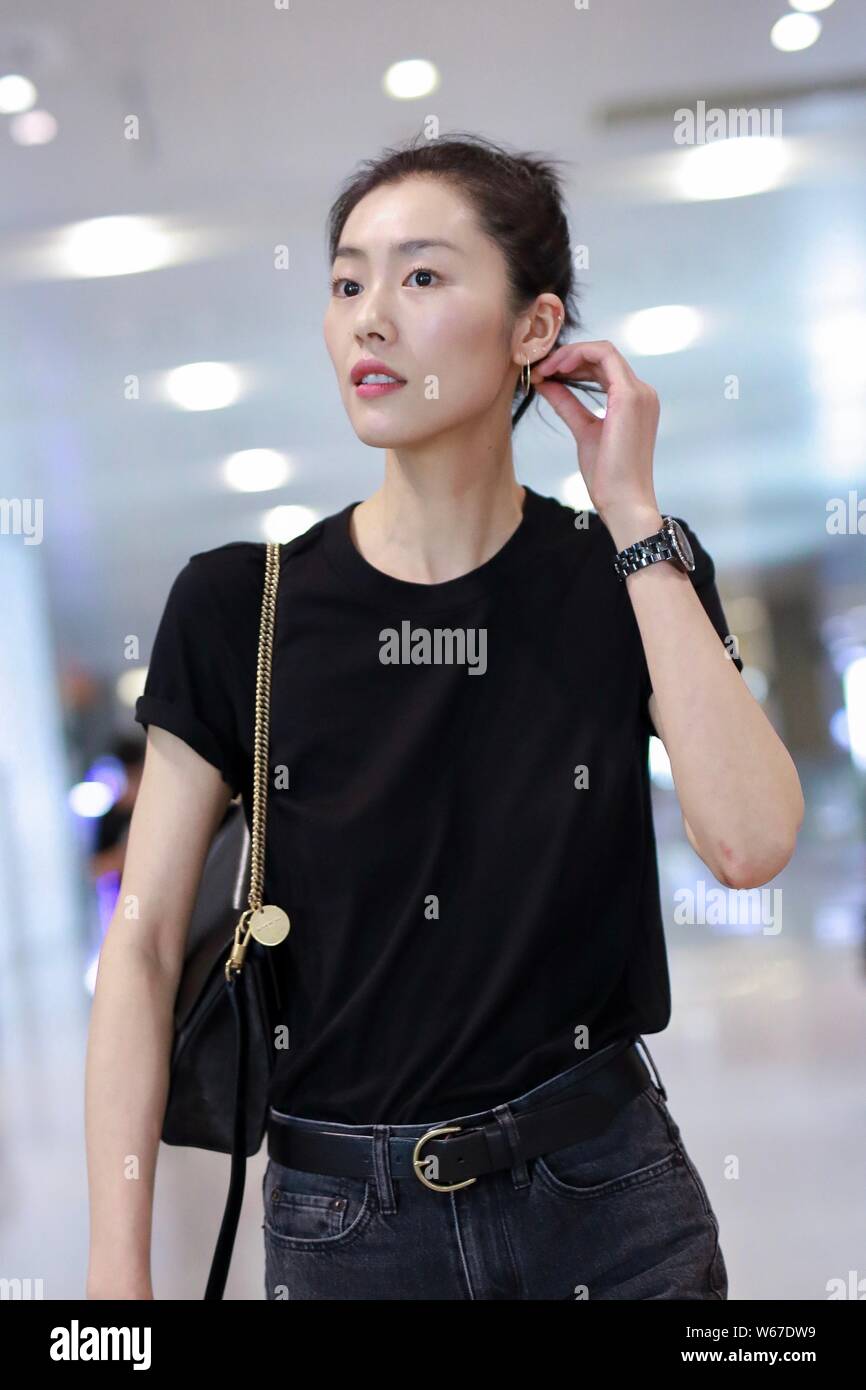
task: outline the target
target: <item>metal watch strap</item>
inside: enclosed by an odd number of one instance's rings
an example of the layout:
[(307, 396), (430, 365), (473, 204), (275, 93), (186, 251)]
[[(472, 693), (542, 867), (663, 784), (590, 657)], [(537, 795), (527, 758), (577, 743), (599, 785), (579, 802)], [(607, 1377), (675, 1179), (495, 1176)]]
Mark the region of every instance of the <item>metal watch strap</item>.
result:
[[(688, 543), (682, 533), (678, 522), (671, 516), (663, 515), (661, 528), (654, 533), (631, 544), (618, 552), (613, 561), (614, 570), (622, 583), (631, 573), (663, 560), (672, 560), (677, 568), (689, 572), (694, 569), (694, 563)], [(685, 546), (686, 556), (680, 553), (680, 545)]]
[(618, 553), (614, 561), (614, 568), (621, 581), (638, 570), (658, 561), (675, 558), (675, 553), (666, 532), (662, 529), (651, 535), (631, 544)]

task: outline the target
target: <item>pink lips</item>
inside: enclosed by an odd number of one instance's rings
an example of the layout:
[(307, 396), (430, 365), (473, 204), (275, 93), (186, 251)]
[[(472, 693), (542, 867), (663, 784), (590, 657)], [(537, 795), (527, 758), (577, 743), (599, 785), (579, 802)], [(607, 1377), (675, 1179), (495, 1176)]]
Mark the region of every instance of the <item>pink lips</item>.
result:
[(398, 381), (387, 383), (372, 383), (364, 384), (360, 383), (354, 388), (357, 395), (363, 398), (369, 398), (389, 394), (402, 388), (405, 382)]

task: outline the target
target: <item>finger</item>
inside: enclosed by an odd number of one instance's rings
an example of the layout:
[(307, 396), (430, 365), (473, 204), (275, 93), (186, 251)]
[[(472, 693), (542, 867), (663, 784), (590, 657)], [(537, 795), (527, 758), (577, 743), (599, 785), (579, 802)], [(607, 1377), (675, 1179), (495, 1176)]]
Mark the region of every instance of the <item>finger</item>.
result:
[[(530, 383), (537, 391), (541, 388), (557, 385), (568, 386), (569, 394), (577, 390), (585, 389), (586, 393), (594, 396), (594, 389), (592, 383), (587, 382), (585, 386), (576, 386), (572, 383), (558, 382), (552, 379), (545, 378), (541, 373), (542, 364), (538, 364), (530, 373)], [(604, 413), (600, 417), (597, 411), (588, 409), (587, 413), (596, 419), (604, 419)], [(563, 375), (573, 377), (573, 373), (565, 371)], [(582, 378), (586, 378), (586, 372), (578, 373)], [(603, 393), (605, 388), (597, 388)], [(571, 399), (576, 399), (572, 394)]]
[(558, 363), (562, 360), (563, 354), (567, 353), (576, 345), (570, 343), (560, 345), (554, 349), (544, 358), (538, 363), (533, 366), (533, 371), (537, 370), (546, 372), (559, 369)]
[(577, 399), (569, 388), (561, 383), (551, 382), (541, 382), (536, 387), (537, 391), (554, 409), (565, 422), (579, 441), (592, 437), (592, 433), (601, 431), (604, 421), (596, 416), (581, 403)]
[(589, 365), (592, 370), (584, 375), (596, 380), (609, 392), (615, 383), (635, 385), (639, 380), (621, 353), (607, 340), (565, 344), (539, 364), (539, 370), (546, 376), (555, 373), (574, 376), (582, 366)]

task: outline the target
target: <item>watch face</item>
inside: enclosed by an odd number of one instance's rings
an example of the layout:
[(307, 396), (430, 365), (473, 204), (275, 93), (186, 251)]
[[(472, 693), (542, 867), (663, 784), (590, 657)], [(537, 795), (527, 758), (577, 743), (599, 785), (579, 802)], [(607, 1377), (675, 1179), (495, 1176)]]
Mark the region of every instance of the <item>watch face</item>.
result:
[(674, 518), (670, 518), (669, 530), (673, 533), (675, 548), (679, 553), (688, 571), (694, 570), (695, 563), (692, 549), (682, 527)]

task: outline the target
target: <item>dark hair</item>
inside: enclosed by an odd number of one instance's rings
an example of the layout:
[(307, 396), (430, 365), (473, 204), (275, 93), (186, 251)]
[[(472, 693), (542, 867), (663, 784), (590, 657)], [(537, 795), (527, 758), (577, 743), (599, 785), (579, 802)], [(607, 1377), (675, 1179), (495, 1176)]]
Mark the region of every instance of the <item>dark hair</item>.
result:
[[(356, 205), (373, 189), (413, 176), (426, 175), (445, 179), (467, 198), (475, 211), (481, 229), (501, 248), (506, 264), (510, 296), (509, 311), (516, 316), (542, 292), (556, 293), (564, 305), (564, 318), (552, 349), (558, 346), (565, 328), (581, 329), (569, 232), (560, 179), (553, 166), (557, 161), (525, 153), (512, 153), (479, 135), (461, 132), (446, 138), (430, 140), (420, 133), (401, 146), (386, 148), (378, 157), (364, 161), (357, 172), (348, 177), (328, 214), (328, 258), (332, 264), (345, 222)], [(513, 430), (536, 395), (534, 386), (524, 398), (519, 376), (514, 396), (522, 399), (512, 418)], [(553, 373), (550, 378), (598, 394), (599, 387)]]

